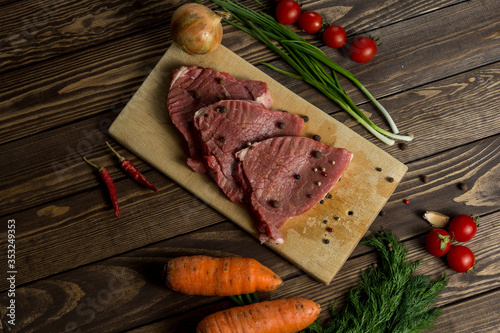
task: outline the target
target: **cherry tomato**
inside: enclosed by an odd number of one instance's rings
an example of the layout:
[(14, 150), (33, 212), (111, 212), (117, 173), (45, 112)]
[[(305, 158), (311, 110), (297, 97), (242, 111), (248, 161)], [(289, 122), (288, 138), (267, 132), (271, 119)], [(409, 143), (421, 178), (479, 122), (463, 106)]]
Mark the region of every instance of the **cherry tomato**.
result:
[(451, 238), (448, 232), (442, 229), (435, 229), (427, 234), (426, 239), (426, 247), (428, 252), (435, 257), (439, 257), (443, 256), (448, 253), (451, 245)]
[(322, 26), (322, 17), (319, 13), (312, 11), (308, 11), (303, 13), (302, 13), (299, 18), (298, 24), (300, 29), (307, 33), (313, 34), (318, 32), (321, 30)]
[(468, 215), (463, 214), (455, 217), (450, 221), (448, 229), (450, 234), (456, 241), (461, 242), (466, 242), (471, 240), (475, 236), (477, 229), (477, 224), (475, 219)]
[(328, 46), (332, 48), (339, 48), (345, 45), (346, 43), (347, 36), (345, 31), (341, 26), (337, 25), (331, 25), (324, 30), (322, 34), (322, 39), (324, 43)]
[(475, 261), (475, 257), (472, 251), (468, 247), (461, 245), (455, 245), (450, 247), (447, 257), (448, 264), (450, 268), (457, 272), (465, 272), (472, 269), (474, 265)]
[(287, 25), (295, 23), (299, 18), (301, 13), (301, 9), (299, 4), (293, 0), (281, 0), (276, 7), (275, 15), (279, 23)]
[(369, 37), (363, 36), (364, 37), (359, 37), (355, 39), (351, 45), (350, 50), (350, 56), (352, 60), (361, 63), (366, 63), (374, 58), (377, 51), (377, 46), (373, 39)]

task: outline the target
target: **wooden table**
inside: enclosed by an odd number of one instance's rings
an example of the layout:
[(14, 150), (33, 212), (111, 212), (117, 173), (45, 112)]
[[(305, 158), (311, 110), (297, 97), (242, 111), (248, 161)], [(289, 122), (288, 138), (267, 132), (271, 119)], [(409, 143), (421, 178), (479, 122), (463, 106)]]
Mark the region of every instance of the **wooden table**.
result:
[[(323, 305), (320, 321), (329, 320), (328, 308), (336, 301), (341, 306), (363, 269), (377, 260), (368, 247), (358, 246), (329, 286), (317, 282), (191, 194), (113, 141), (106, 131), (170, 45), (169, 18), (182, 1), (68, 1), (2, 0), (0, 34), (0, 175), (1, 320), (4, 332), (190, 332), (205, 315), (233, 305), (227, 298), (187, 296), (167, 290), (161, 279), (161, 266), (170, 257), (194, 254), (251, 256), (271, 268), (286, 281), (282, 287), (272, 293), (259, 295), (262, 300), (303, 295)], [(438, 303), (445, 313), (438, 319), (436, 331), (467, 332), (495, 332), (500, 328), (500, 228), (500, 96), (499, 92), (500, 28), (498, 21), (500, 2), (493, 0), (471, 1), (402, 1), (393, 2), (348, 0), (341, 3), (330, 1), (305, 1), (303, 10), (316, 10), (330, 20), (345, 27), (349, 42), (359, 35), (380, 36), (383, 42), (375, 59), (363, 65), (352, 62), (344, 51), (323, 48), (330, 57), (352, 72), (385, 105), (403, 132), (412, 132), (416, 138), (406, 147), (383, 145), (345, 113), (308, 85), (265, 69), (259, 61), (282, 64), (268, 49), (247, 35), (226, 25), (222, 44), (407, 165), (409, 170), (372, 226), (372, 230), (389, 229), (404, 241), (410, 260), (423, 259), (418, 272), (432, 276), (447, 272), (449, 282)], [(478, 233), (468, 245), (477, 256), (476, 274), (458, 274), (449, 269), (444, 260), (427, 255), (422, 241), (431, 228), (421, 216), (428, 209), (453, 216), (462, 213), (481, 217)], [(105, 144), (108, 139), (160, 188), (157, 193), (141, 188), (122, 172)], [(109, 169), (117, 187), (122, 215), (115, 219), (102, 183), (80, 156), (85, 156)], [(368, 106), (364, 97), (349, 87), (348, 92), (376, 123), (384, 123), (379, 114)], [(8, 268), (8, 228), (15, 228), (15, 267)], [(15, 299), (15, 326), (8, 323), (12, 311), (6, 307)]]

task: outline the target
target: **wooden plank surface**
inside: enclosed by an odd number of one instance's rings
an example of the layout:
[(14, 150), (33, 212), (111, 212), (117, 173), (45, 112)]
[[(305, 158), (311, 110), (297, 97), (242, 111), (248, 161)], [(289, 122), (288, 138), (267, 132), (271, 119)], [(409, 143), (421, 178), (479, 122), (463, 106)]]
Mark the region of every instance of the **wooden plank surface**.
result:
[[(122, 205), (122, 216), (119, 221), (114, 220), (106, 194), (98, 184), (94, 174), (83, 163), (79, 166), (88, 171), (88, 180), (95, 183), (94, 187), (66, 198), (28, 209), (9, 216), (18, 221), (28, 221), (19, 226), (17, 242), (20, 249), (17, 256), (20, 268), (18, 282), (22, 284), (87, 264), (171, 237), (224, 221), (225, 218), (184, 190), (176, 188), (175, 184), (153, 171), (145, 174), (160, 187), (160, 191), (156, 193), (141, 189), (129, 179), (122, 179), (116, 183), (120, 193), (128, 193)], [(448, 151), (444, 154), (437, 155), (408, 164), (409, 171), (384, 208), (385, 215), (377, 217), (372, 227), (378, 229), (382, 227), (392, 230), (405, 239), (424, 232), (428, 225), (420, 218), (425, 210), (434, 210), (449, 214), (469, 213), (480, 216), (496, 211), (500, 193), (483, 190), (483, 186), (498, 178), (500, 135)], [(465, 203), (457, 198), (478, 196), (485, 200)], [(457, 188), (460, 181), (468, 184), (470, 190), (465, 192)], [(431, 181), (425, 185), (420, 178), (423, 173), (429, 175)], [(69, 229), (80, 231), (77, 239), (72, 234), (65, 231)], [(358, 255), (367, 249), (358, 246), (353, 255)], [(8, 286), (6, 281), (0, 281), (0, 291)], [(6, 265), (6, 258), (0, 257), (0, 265)], [(410, 205), (403, 205), (404, 198), (409, 198)], [(179, 220), (183, 223), (164, 223)], [(0, 246), (7, 245), (2, 238)], [(44, 258), (33, 262), (32, 258)], [(113, 232), (108, 231), (109, 226), (113, 228)], [(54, 252), (54, 245), (60, 250)], [(146, 228), (149, 234), (143, 234)]]
[[(23, 1), (10, 1), (10, 6), (4, 9), (9, 15), (5, 16), (0, 27), (0, 38), (3, 52), (0, 56), (0, 71), (6, 71), (26, 66), (67, 53), (71, 53), (91, 46), (136, 33), (138, 29), (145, 30), (157, 26), (161, 26), (162, 35), (169, 34), (168, 27), (173, 10), (181, 5), (184, 1), (162, 1), (158, 0), (136, 1), (99, 0), (82, 7), (78, 1), (66, 1), (55, 0), (46, 4), (36, 0), (25, 0)], [(376, 19), (379, 26), (447, 6), (457, 2), (452, 0), (442, 0), (431, 3), (423, 0), (418, 1), (404, 0), (394, 8), (387, 8), (392, 5), (381, 6), (374, 4), (368, 5), (361, 0), (354, 0), (341, 6), (319, 2), (313, 5), (346, 26), (347, 31), (362, 31), (374, 28), (372, 19)], [(9, 0), (4, 0), (5, 5), (9, 4)]]
[[(0, 322), (2, 329), (11, 332), (191, 332), (197, 319), (233, 304), (225, 298), (180, 297), (166, 290), (156, 274), (159, 263), (169, 257), (185, 253), (252, 255), (278, 271), (286, 281), (283, 289), (260, 298), (305, 295), (322, 303), (321, 321), (328, 320), (328, 305), (343, 301), (362, 270), (376, 260), (368, 248), (358, 245), (330, 285), (324, 286), (307, 275), (277, 253), (259, 243), (245, 231), (110, 138), (107, 129), (171, 45), (168, 24), (173, 10), (182, 3), (176, 0), (97, 0), (90, 3), (75, 1), (1, 0), (0, 38), (0, 220), (15, 219), (18, 273), (16, 277), (17, 326), (6, 323), (7, 281), (4, 277), (7, 257), (6, 228), (0, 228)], [(491, 332), (498, 330), (499, 243), (498, 238), (500, 195), (498, 188), (500, 154), (499, 90), (498, 1), (410, 0), (380, 2), (311, 0), (304, 3), (303, 9), (316, 10), (347, 29), (348, 43), (360, 35), (378, 35), (383, 39), (375, 59), (367, 64), (357, 64), (348, 59), (347, 49), (333, 50), (326, 48), (316, 36), (303, 35), (324, 50), (334, 60), (348, 69), (388, 108), (401, 130), (414, 132), (418, 137), (405, 149), (381, 145), (334, 104), (307, 85), (275, 73), (258, 64), (260, 60), (284, 67), (284, 63), (257, 41), (225, 24), (223, 45), (329, 115), (408, 166), (407, 173), (383, 209), (386, 215), (376, 217), (372, 229), (389, 228), (404, 240), (412, 258), (423, 258), (422, 272), (433, 275), (447, 271), (450, 282), (438, 304), (444, 311), (434, 331)], [(429, 227), (421, 216), (428, 208), (450, 214), (469, 213), (479, 216), (484, 222), (471, 246), (478, 256), (478, 274), (454, 274), (443, 260), (427, 256), (422, 241)], [(81, 161), (82, 154), (107, 167), (115, 179), (124, 216), (116, 221), (106, 194), (94, 171)], [(161, 188), (158, 194), (142, 189), (121, 171), (105, 146), (107, 139)], [(376, 124), (384, 121), (349, 84), (345, 89)], [(461, 181), (468, 185), (466, 192), (457, 187)], [(429, 183), (421, 182), (423, 174), (429, 175)], [(257, 7), (253, 0), (243, 0), (245, 4)]]
[[(321, 282), (329, 284), (371, 224), (405, 174), (407, 167), (397, 160), (292, 92), (223, 46), (212, 53), (202, 56), (189, 56), (173, 43), (146, 80), (112, 124), (109, 131), (114, 138), (129, 149), (254, 236), (259, 237), (254, 222), (245, 206), (229, 202), (210, 177), (204, 174), (194, 173), (186, 164), (186, 157), (180, 135), (168, 116), (167, 97), (173, 71), (181, 66), (195, 65), (229, 73), (239, 80), (259, 80), (267, 83), (273, 100), (272, 110), (283, 110), (302, 116), (308, 116), (310, 120), (304, 124), (302, 136), (311, 138), (315, 134), (320, 135), (323, 142), (331, 146), (348, 149), (355, 155), (331, 193), (334, 198), (324, 200), (324, 204), (317, 204), (309, 211), (299, 216), (291, 218), (280, 228), (285, 240), (281, 245), (267, 244), (276, 251)], [(332, 234), (325, 231), (327, 226), (335, 230)], [(329, 239), (329, 244), (325, 244), (324, 239)]]
[[(37, 135), (3, 145), (0, 155), (0, 162), (4, 176), (0, 188), (0, 213), (7, 214), (61, 198), (71, 193), (90, 189), (96, 186), (95, 176), (82, 161), (80, 155), (86, 156), (101, 164), (110, 166), (113, 177), (124, 177), (115, 166), (115, 161), (104, 144), (106, 140), (112, 141), (107, 132), (109, 126), (137, 88), (119, 98), (109, 112), (65, 126), (53, 131), (45, 131)], [(485, 122), (481, 119), (494, 119), (500, 106), (500, 101), (495, 89), (500, 76), (500, 68), (496, 65), (490, 65), (449, 78), (400, 93), (380, 100), (389, 110), (397, 110), (403, 114), (411, 114), (411, 117), (396, 118), (397, 123), (404, 128), (411, 128), (418, 136), (405, 151), (396, 146), (382, 148), (399, 160), (406, 163), (473, 141), (489, 137), (498, 133), (500, 124), (496, 122)], [(333, 117), (357, 132), (365, 138), (377, 144), (370, 136), (346, 114), (338, 113)], [(147, 171), (152, 168), (125, 149), (115, 146), (121, 154), (126, 155), (142, 171)], [(470, 135), (466, 135), (454, 129), (461, 127), (466, 122)], [(457, 86), (461, 87), (459, 99), (446, 97), (455, 92)], [(40, 196), (37, 191), (43, 189), (44, 195)], [(377, 123), (383, 121), (372, 115)], [(435, 132), (441, 134), (439, 138), (434, 137)], [(481, 103), (475, 103), (482, 96)], [(437, 109), (441, 116), (435, 116)], [(112, 101), (115, 96), (108, 96)], [(117, 103), (124, 103), (119, 108)]]
[[(301, 272), (293, 265), (279, 259), (277, 254), (263, 246), (232, 223), (226, 222), (201, 230), (195, 234), (187, 234), (87, 266), (40, 281), (33, 282), (18, 290), (23, 308), (26, 312), (25, 320), (19, 322), (18, 329), (24, 332), (36, 332), (42, 330), (58, 332), (73, 324), (84, 331), (98, 328), (100, 332), (122, 331), (128, 328), (137, 327), (133, 332), (182, 332), (193, 331), (198, 321), (208, 314), (233, 305), (225, 298), (181, 295), (166, 288), (161, 278), (161, 268), (168, 258), (192, 254), (250, 256), (267, 265), (283, 278), (285, 284), (271, 293), (258, 293), (261, 300), (299, 296), (310, 298), (321, 304), (323, 310), (319, 320), (324, 323), (330, 319), (328, 310), (335, 302), (340, 308), (347, 297), (349, 289), (357, 285), (360, 271), (377, 261), (370, 251), (350, 259), (329, 286), (322, 285)], [(500, 267), (497, 263), (500, 257), (493, 246), (500, 235), (500, 229), (493, 226), (500, 216), (497, 212), (482, 219), (483, 228), (479, 230), (477, 236), (468, 246), (473, 249), (478, 259), (476, 274), (454, 274), (442, 259), (427, 256), (424, 244), (425, 233), (403, 243), (409, 251), (408, 260), (423, 260), (417, 272), (435, 277), (445, 272), (449, 277), (448, 287), (440, 294), (439, 305), (446, 309), (453, 308), (457, 294), (466, 299), (475, 293), (484, 294), (490, 291), (497, 291), (500, 286)], [(478, 313), (473, 316), (496, 322), (485, 313)], [(445, 316), (440, 322), (445, 328), (452, 319)], [(29, 305), (43, 302), (45, 306), (41, 308)], [(488, 310), (495, 309), (496, 304), (488, 303)], [(98, 274), (101, 279), (91, 279)], [(151, 323), (141, 327), (140, 323)]]
[[(0, 130), (0, 143), (21, 138), (48, 129), (74, 122), (70, 119), (80, 119), (105, 112), (125, 104), (169, 47), (168, 28), (163, 26), (129, 36), (125, 39), (114, 40), (77, 53), (70, 53), (55, 59), (49, 59), (41, 64), (18, 69), (14, 72), (8, 72), (3, 75), (4, 86), (0, 88), (0, 109), (5, 110), (1, 115)], [(323, 47), (327, 54), (353, 72), (372, 93), (377, 98), (458, 74), (476, 67), (497, 62), (500, 56), (494, 51), (496, 43), (496, 16), (489, 15), (498, 11), (498, 1), (487, 0), (483, 3), (467, 1), (435, 11), (438, 18), (426, 22), (411, 20), (405, 20), (380, 28), (375, 34), (382, 36), (390, 35), (378, 52), (377, 59), (368, 65), (349, 62), (340, 52)], [(225, 27), (224, 45), (253, 64), (263, 61), (273, 62), (274, 56), (259, 43), (238, 31)], [(301, 82), (289, 80), (284, 76), (273, 74), (277, 80), (327, 113), (335, 112), (339, 109), (311, 88)], [(459, 15), (470, 13), (469, 17), (481, 16), (484, 20), (471, 22), (471, 25), (461, 25), (453, 30), (457, 40), (466, 35), (468, 41), (466, 44), (447, 39), (449, 22), (454, 20), (461, 21)], [(397, 36), (399, 31), (412, 31), (423, 26), (433, 30), (433, 38), (429, 39), (427, 33), (417, 34), (403, 40)], [(408, 58), (398, 60), (397, 64), (389, 60), (394, 56), (393, 50), (416, 47), (406, 54), (401, 50), (397, 56)], [(45, 43), (52, 50), (58, 39)], [(364, 99), (355, 93), (352, 98), (358, 103)], [(425, 76), (419, 71), (420, 64), (425, 64)], [(455, 56), (453, 64), (448, 63), (451, 52)], [(428, 3), (429, 8), (423, 8), (424, 12), (436, 8)], [(398, 80), (405, 80), (409, 86), (400, 85)], [(347, 86), (346, 91), (350, 94), (354, 90)], [(438, 16), (444, 11), (445, 21)], [(18, 122), (23, 117), (32, 121)], [(397, 5), (398, 9), (404, 11), (406, 7)], [(414, 14), (404, 12), (402, 16), (411, 16)], [(423, 44), (427, 45), (424, 50), (417, 47)], [(471, 56), (475, 62), (468, 61)], [(70, 49), (75, 49), (72, 43)]]

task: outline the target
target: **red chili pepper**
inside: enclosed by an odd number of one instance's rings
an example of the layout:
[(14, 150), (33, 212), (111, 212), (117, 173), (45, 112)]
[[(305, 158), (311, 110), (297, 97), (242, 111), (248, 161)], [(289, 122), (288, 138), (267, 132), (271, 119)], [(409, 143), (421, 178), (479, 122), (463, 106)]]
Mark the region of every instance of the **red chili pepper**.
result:
[(108, 146), (117, 157), (119, 160), (121, 164), (122, 169), (130, 176), (136, 181), (142, 185), (151, 189), (155, 192), (157, 192), (157, 188), (149, 181), (146, 178), (143, 174), (138, 171), (136, 167), (127, 159), (126, 159), (122, 156), (116, 151), (114, 150), (108, 142), (105, 142)]
[(107, 169), (103, 167), (101, 167), (89, 161), (84, 157), (83, 156), (84, 161), (88, 163), (90, 165), (97, 169), (101, 178), (105, 184), (109, 193), (116, 217), (119, 218), (119, 209), (117, 197), (116, 190), (114, 183)]

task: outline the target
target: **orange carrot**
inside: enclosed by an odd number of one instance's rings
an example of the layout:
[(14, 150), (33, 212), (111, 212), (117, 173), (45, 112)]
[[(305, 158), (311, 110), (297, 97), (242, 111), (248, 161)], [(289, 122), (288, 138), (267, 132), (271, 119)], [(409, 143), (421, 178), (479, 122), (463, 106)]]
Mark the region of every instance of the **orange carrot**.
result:
[(282, 284), (282, 279), (268, 268), (253, 259), (236, 257), (218, 258), (206, 256), (188, 256), (170, 259), (164, 269), (165, 280), (168, 287), (174, 290), (185, 294), (206, 295), (228, 296), (252, 293), (256, 291), (272, 291)]
[(198, 325), (196, 329), (196, 333), (236, 333), (240, 332), (249, 333), (290, 333), (299, 331), (306, 328), (314, 322), (320, 313), (320, 305), (310, 300), (302, 298), (292, 298), (288, 299), (281, 299), (252, 304), (233, 308), (217, 312), (204, 318)]

